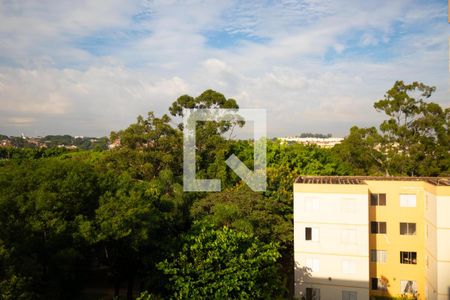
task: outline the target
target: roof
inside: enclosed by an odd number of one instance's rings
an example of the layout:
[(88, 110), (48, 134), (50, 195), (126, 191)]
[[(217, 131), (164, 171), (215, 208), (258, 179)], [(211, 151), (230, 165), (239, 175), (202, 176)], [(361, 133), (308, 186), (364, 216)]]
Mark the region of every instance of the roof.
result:
[(371, 176), (299, 176), (295, 181), (295, 183), (308, 184), (345, 184), (349, 185), (362, 184), (366, 184), (365, 181), (423, 181), (436, 186), (450, 186), (450, 177), (405, 177)]

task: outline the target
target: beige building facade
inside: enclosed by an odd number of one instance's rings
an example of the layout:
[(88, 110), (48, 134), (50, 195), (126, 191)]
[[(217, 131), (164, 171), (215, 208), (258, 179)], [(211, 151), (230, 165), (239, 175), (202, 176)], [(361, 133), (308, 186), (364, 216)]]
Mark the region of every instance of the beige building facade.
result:
[(374, 177), (315, 177), (299, 177), (294, 184), (294, 229), (295, 291), (296, 297), (308, 299), (369, 299), (373, 296), (386, 297), (395, 297), (403, 295), (418, 299), (448, 300), (450, 287), (450, 178)]

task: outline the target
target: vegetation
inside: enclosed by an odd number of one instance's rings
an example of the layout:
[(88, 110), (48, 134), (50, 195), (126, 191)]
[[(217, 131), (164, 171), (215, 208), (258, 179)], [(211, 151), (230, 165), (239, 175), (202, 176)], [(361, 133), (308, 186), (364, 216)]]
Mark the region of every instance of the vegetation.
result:
[(169, 115), (157, 116), (151, 112), (145, 118), (141, 116), (126, 129), (111, 133), (111, 140), (120, 140), (120, 146), (111, 150), (70, 151), (61, 148), (35, 149), (0, 148), (0, 249), (0, 299), (62, 299), (113, 297), (148, 299), (225, 298), (288, 298), (292, 296), (293, 278), (293, 182), (298, 175), (448, 175), (450, 166), (449, 150), (449, 109), (443, 109), (436, 104), (424, 102), (435, 89), (417, 83), (408, 85), (398, 81), (383, 99), (375, 103), (376, 110), (385, 112), (388, 118), (378, 129), (353, 127), (343, 143), (331, 149), (299, 144), (290, 145), (267, 141), (267, 191), (253, 192), (225, 165), (225, 158), (234, 153), (250, 168), (253, 164), (253, 142), (226, 140), (225, 135), (236, 126), (243, 126), (241, 121), (215, 123), (205, 122), (197, 125), (197, 178), (219, 178), (222, 182), (222, 191), (215, 193), (182, 192), (182, 124), (173, 124), (186, 108), (205, 108), (209, 107), (238, 108), (237, 102), (209, 89), (197, 97), (181, 96), (169, 108)]
[(438, 104), (424, 101), (431, 96), (435, 89), (422, 83), (415, 82), (406, 85), (403, 81), (397, 81), (391, 89), (387, 91), (385, 97), (374, 104), (375, 110), (386, 113), (387, 119), (381, 123), (378, 131), (375, 127), (369, 128), (352, 127), (348, 136), (336, 149), (340, 156), (354, 169), (356, 174), (424, 176), (450, 176), (450, 157), (449, 153), (450, 145), (450, 108), (441, 108)]
[(40, 150), (40, 148), (69, 148), (71, 147), (82, 150), (90, 150), (94, 149), (99, 150), (106, 150), (108, 145), (108, 138), (104, 137), (99, 138), (89, 137), (73, 137), (69, 135), (49, 135), (44, 137), (40, 137), (32, 138), (22, 137), (8, 136), (0, 134), (0, 141), (5, 140), (9, 142), (12, 147), (19, 148), (28, 148)]

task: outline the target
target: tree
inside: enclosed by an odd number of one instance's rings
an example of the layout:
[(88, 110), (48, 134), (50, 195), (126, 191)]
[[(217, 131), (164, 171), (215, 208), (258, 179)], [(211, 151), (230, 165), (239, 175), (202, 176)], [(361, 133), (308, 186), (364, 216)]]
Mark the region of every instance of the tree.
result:
[(384, 153), (380, 151), (380, 145), (382, 138), (375, 127), (365, 128), (360, 128), (354, 125), (350, 130), (349, 135), (339, 144), (334, 147), (334, 150), (349, 166), (353, 175), (383, 175), (389, 168), (385, 165), (390, 162), (385, 157)]
[(157, 265), (169, 278), (168, 289), (173, 293), (172, 298), (179, 299), (258, 299), (277, 298), (281, 292), (281, 284), (277, 269), (277, 261), (280, 256), (275, 243), (264, 244), (252, 235), (235, 231), (225, 226), (221, 229), (202, 227), (199, 231), (188, 236), (181, 252), (171, 261), (165, 260)]
[(125, 173), (117, 177), (114, 173), (110, 172), (101, 177), (101, 186), (105, 191), (100, 198), (98, 207), (93, 218), (79, 217), (78, 221), (80, 229), (80, 234), (95, 250), (97, 260), (104, 266), (108, 267), (110, 276), (113, 283), (115, 296), (119, 296), (120, 289), (123, 282), (127, 283), (127, 299), (132, 299), (135, 278), (148, 276), (147, 268), (151, 268), (158, 261), (165, 257), (169, 249), (175, 245), (174, 241), (179, 217), (176, 213), (177, 199), (179, 199), (181, 186), (173, 184), (171, 172), (167, 170), (157, 177), (149, 181), (135, 181)]
[(33, 161), (8, 162), (0, 170), (0, 214), (4, 217), (0, 218), (0, 298), (21, 299), (37, 298), (56, 299), (64, 298), (68, 299), (76, 297), (82, 283), (82, 273), (87, 270), (82, 268), (87, 264), (88, 249), (73, 237), (77, 234), (76, 218), (81, 215), (90, 216), (97, 204), (98, 195), (97, 178), (91, 167), (85, 163), (68, 160), (60, 160), (52, 158)]
[(402, 81), (396, 81), (393, 87), (387, 91), (383, 99), (375, 102), (374, 106), (377, 111), (386, 113), (387, 119), (380, 124), (378, 132), (375, 128), (352, 128), (349, 136), (344, 140), (342, 144), (336, 147), (342, 158), (354, 168), (357, 174), (375, 175), (384, 174), (390, 175), (429, 176), (450, 175), (450, 155), (448, 150), (450, 146), (450, 108), (441, 108), (438, 104), (426, 101), (434, 92), (436, 88), (417, 82), (406, 84)]
[(195, 222), (207, 224), (212, 224), (217, 228), (226, 227), (243, 232), (254, 235), (264, 242), (268, 243), (272, 242), (285, 243), (290, 240), (291, 229), (289, 221), (279, 212), (283, 210), (283, 203), (269, 199), (264, 197), (262, 193), (255, 192), (243, 185), (236, 188), (216, 193), (211, 193), (194, 203), (191, 209), (191, 215)]

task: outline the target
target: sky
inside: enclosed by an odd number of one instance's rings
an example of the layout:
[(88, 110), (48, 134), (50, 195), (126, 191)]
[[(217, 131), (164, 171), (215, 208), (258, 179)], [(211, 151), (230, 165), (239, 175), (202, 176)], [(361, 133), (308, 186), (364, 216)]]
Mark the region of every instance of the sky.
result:
[(159, 115), (166, 113), (170, 104), (183, 94), (197, 96), (207, 89), (212, 89), (237, 100), (241, 108), (267, 108), (267, 128), (269, 137), (295, 135), (305, 132), (331, 133), (335, 136), (345, 136), (351, 126), (376, 126), (385, 117), (373, 108), (373, 103), (381, 98), (396, 80), (419, 81), (438, 88), (430, 100), (444, 107), (450, 107), (449, 86), (449, 44), (450, 28), (447, 17), (447, 1), (381, 0), (355, 1), (351, 0), (207, 1), (148, 0), (130, 1), (113, 0), (77, 1), (0, 0), (0, 134), (35, 136), (53, 134), (104, 136), (115, 130), (124, 129), (138, 117), (152, 111)]

